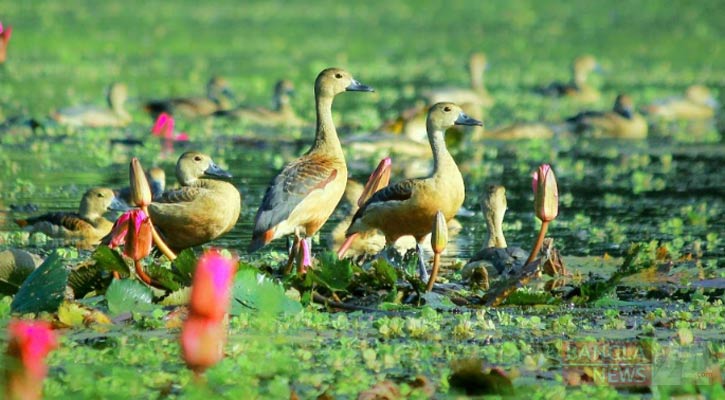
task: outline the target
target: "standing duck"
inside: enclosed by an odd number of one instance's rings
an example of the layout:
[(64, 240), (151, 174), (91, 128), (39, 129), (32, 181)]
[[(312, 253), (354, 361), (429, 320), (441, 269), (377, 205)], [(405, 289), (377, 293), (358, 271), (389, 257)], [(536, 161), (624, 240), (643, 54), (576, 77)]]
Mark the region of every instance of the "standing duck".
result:
[(294, 84), (288, 80), (280, 80), (275, 84), (273, 99), (273, 109), (261, 107), (239, 107), (234, 109), (217, 111), (213, 114), (216, 116), (229, 117), (242, 120), (251, 124), (266, 126), (299, 126), (304, 125), (304, 121), (295, 112), (290, 103), (290, 98), (294, 93)]
[(80, 203), (79, 211), (75, 213), (71, 212), (55, 212), (25, 219), (19, 219), (15, 222), (27, 232), (42, 232), (50, 237), (63, 239), (69, 243), (73, 243), (85, 248), (98, 244), (103, 237), (110, 233), (113, 223), (102, 216), (111, 209), (119, 209), (123, 208), (114, 195), (113, 190), (106, 188), (92, 188), (85, 192)]
[(177, 251), (211, 241), (229, 231), (234, 227), (241, 211), (241, 197), (239, 192), (231, 183), (214, 178), (231, 178), (231, 174), (217, 166), (209, 156), (195, 151), (190, 151), (181, 155), (176, 166), (176, 176), (182, 188), (165, 192), (159, 199), (152, 202), (148, 208), (152, 222), (159, 230), (170, 248)]
[(166, 99), (154, 100), (148, 102), (144, 105), (144, 109), (155, 119), (162, 113), (166, 113), (172, 115), (179, 115), (192, 118), (210, 116), (217, 111), (230, 109), (235, 97), (229, 86), (228, 82), (223, 78), (216, 76), (210, 79), (207, 84), (207, 92), (206, 96), (185, 97), (179, 97)]
[(569, 83), (554, 82), (545, 87), (537, 89), (539, 93), (546, 96), (559, 97), (566, 97), (580, 102), (589, 103), (596, 102), (601, 97), (599, 91), (587, 83), (587, 79), (591, 72), (601, 69), (594, 56), (589, 55), (585, 55), (576, 58), (572, 64), (572, 79)]
[(508, 247), (502, 228), (504, 217), (507, 207), (507, 203), (504, 186), (496, 185), (489, 186), (481, 204), (487, 227), (487, 237), (484, 248), (473, 256), (461, 272), (463, 279), (473, 279), (479, 268), (485, 268), (487, 271), (481, 271), (483, 276), (494, 278), (511, 269), (521, 267), (529, 254), (519, 247)]
[(420, 244), (431, 231), (435, 215), (439, 210), (444, 214), (446, 221), (450, 221), (456, 214), (463, 203), (465, 196), (465, 190), (463, 178), (453, 158), (447, 150), (444, 138), (445, 131), (455, 125), (481, 126), (482, 122), (465, 115), (461, 108), (453, 103), (444, 102), (433, 105), (428, 112), (427, 121), (427, 129), (430, 146), (433, 152), (434, 166), (432, 174), (426, 178), (408, 179), (386, 187), (375, 193), (356, 213), (347, 231), (346, 236), (375, 229), (382, 231), (386, 239), (386, 247), (390, 247), (400, 237), (410, 235), (416, 238), (421, 278), (427, 281), (427, 274)]
[(469, 63), (470, 82), (471, 88), (450, 87), (446, 87), (435, 89), (431, 89), (424, 94), (428, 101), (428, 105), (446, 101), (458, 104), (467, 112), (466, 105), (475, 106), (481, 108), (486, 108), (494, 105), (494, 100), (488, 92), (484, 84), (484, 73), (488, 64), (485, 54), (481, 53), (473, 53), (470, 58)]
[(647, 114), (663, 120), (705, 120), (713, 118), (719, 105), (717, 101), (707, 87), (700, 85), (692, 85), (687, 88), (684, 97), (676, 97), (660, 100), (644, 107), (643, 111)]
[(125, 104), (128, 97), (128, 91), (126, 85), (122, 83), (113, 83), (108, 87), (107, 98), (108, 108), (102, 108), (90, 105), (72, 107), (59, 110), (52, 115), (53, 119), (62, 125), (78, 127), (122, 127), (128, 125), (131, 121), (131, 117), (125, 108)]
[[(346, 91), (372, 91), (373, 89), (355, 80), (349, 72), (338, 68), (329, 68), (324, 70), (317, 76), (314, 89), (317, 115), (316, 136), (313, 146), (304, 155), (285, 166), (268, 188), (257, 212), (249, 251), (255, 251), (275, 239), (294, 233), (296, 243), (303, 237), (308, 241), (320, 229), (332, 213), (343, 195), (347, 180), (347, 168), (342, 148), (333, 121), (331, 108), (335, 96)], [(296, 251), (294, 247), (290, 255), (290, 260)]]
[(627, 139), (643, 139), (647, 137), (648, 131), (648, 126), (644, 118), (634, 110), (632, 99), (627, 95), (621, 94), (617, 96), (612, 111), (605, 112), (599, 111), (586, 111), (569, 118), (566, 121), (578, 132), (589, 132), (595, 137), (605, 137)]

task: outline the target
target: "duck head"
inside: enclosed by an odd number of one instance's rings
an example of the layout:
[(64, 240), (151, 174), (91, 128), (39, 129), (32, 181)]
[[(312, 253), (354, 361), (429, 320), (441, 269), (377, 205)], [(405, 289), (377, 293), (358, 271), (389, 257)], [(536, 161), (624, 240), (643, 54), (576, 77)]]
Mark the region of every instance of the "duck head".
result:
[(572, 71), (574, 78), (575, 83), (582, 84), (586, 81), (587, 76), (594, 71), (599, 72), (603, 71), (600, 65), (594, 57), (590, 55), (584, 55), (578, 57), (573, 61), (572, 66)]
[(275, 105), (278, 107), (289, 104), (290, 102), (290, 96), (294, 96), (295, 92), (294, 84), (290, 81), (285, 79), (284, 80), (280, 80), (276, 83), (274, 91), (274, 97)]
[(482, 74), (488, 67), (488, 63), (487, 58), (485, 54), (481, 52), (478, 52), (471, 54), (469, 62), (469, 69), (471, 74), (474, 75)]
[(622, 116), (628, 119), (632, 118), (634, 114), (634, 108), (632, 98), (625, 94), (619, 94), (615, 100), (613, 111)]
[(337, 94), (347, 91), (364, 91), (371, 92), (375, 90), (372, 87), (365, 85), (354, 79), (352, 75), (346, 70), (338, 68), (329, 68), (321, 71), (315, 82), (315, 94), (327, 97), (333, 97)]
[[(236, 102), (236, 98), (235, 95), (231, 89), (227, 80), (223, 78), (218, 76), (213, 76), (207, 84), (207, 96), (211, 99), (213, 99), (221, 103), (227, 102)], [(227, 104), (221, 104), (225, 106)]]
[(119, 211), (129, 209), (116, 198), (113, 190), (109, 188), (90, 188), (83, 196), (79, 210), (81, 215), (88, 216), (100, 216), (109, 211)]
[(210, 156), (199, 152), (191, 151), (181, 154), (176, 166), (176, 173), (178, 181), (183, 185), (189, 185), (201, 178), (205, 177), (214, 178), (229, 178), (233, 177), (230, 173), (224, 170), (214, 163)]
[(477, 126), (482, 126), (483, 122), (467, 116), (458, 105), (448, 102), (441, 102), (432, 106), (429, 110), (427, 120), (427, 126), (429, 127), (429, 131), (444, 131), (454, 125)]

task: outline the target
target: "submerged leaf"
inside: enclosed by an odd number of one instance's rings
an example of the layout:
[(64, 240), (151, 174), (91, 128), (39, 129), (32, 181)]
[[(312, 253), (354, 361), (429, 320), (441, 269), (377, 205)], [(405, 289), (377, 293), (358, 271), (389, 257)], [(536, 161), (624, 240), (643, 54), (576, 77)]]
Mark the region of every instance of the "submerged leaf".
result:
[(110, 314), (115, 316), (124, 312), (141, 311), (149, 310), (152, 306), (152, 293), (150, 289), (137, 281), (128, 279), (118, 280), (112, 282), (106, 292), (106, 299)]
[(295, 314), (301, 311), (302, 307), (300, 303), (286, 296), (285, 291), (283, 286), (252, 269), (241, 269), (237, 274), (232, 291), (232, 301), (230, 314), (237, 315), (244, 313), (253, 312), (269, 316), (290, 315)]
[(69, 273), (57, 251), (55, 251), (46, 259), (44, 263), (31, 273), (19, 289), (11, 304), (11, 310), (15, 313), (35, 313), (44, 311), (55, 312), (63, 301)]

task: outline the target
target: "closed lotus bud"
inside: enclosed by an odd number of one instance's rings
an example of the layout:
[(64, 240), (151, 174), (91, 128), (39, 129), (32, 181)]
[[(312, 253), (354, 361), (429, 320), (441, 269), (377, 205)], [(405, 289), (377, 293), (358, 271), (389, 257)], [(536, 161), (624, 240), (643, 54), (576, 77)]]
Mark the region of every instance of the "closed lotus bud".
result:
[(442, 253), (445, 249), (447, 245), (448, 241), (448, 230), (447, 225), (444, 214), (440, 210), (436, 214), (433, 228), (431, 238), (431, 243), (433, 251), (438, 254)]
[(42, 398), (42, 383), (48, 370), (45, 361), (47, 354), (57, 346), (57, 339), (49, 324), (42, 321), (13, 320), (8, 325), (8, 344), (5, 362), (3, 367), (6, 379), (5, 384), (5, 398), (15, 400), (33, 400)]
[(139, 207), (146, 207), (152, 202), (152, 196), (151, 189), (146, 176), (142, 168), (138, 159), (134, 157), (131, 161), (129, 179), (130, 177), (130, 183), (131, 197), (134, 204)]
[(370, 176), (358, 200), (358, 206), (362, 207), (367, 200), (375, 193), (388, 185), (390, 180), (392, 162), (390, 157), (386, 157), (381, 160), (377, 167)]
[(555, 176), (553, 170), (548, 164), (542, 164), (533, 175), (533, 179), (532, 183), (535, 199), (535, 214), (541, 221), (548, 222), (554, 220), (558, 214), (558, 188)]
[(223, 355), (223, 347), (226, 341), (226, 328), (222, 322), (198, 316), (191, 314), (185, 321), (182, 327), (181, 338), (181, 342), (182, 356), (188, 368), (199, 374), (214, 365), (222, 359)]
[(136, 209), (128, 212), (130, 215), (124, 247), (124, 254), (135, 261), (139, 261), (150, 254), (153, 242), (151, 222), (148, 216), (142, 210)]
[(307, 241), (303, 239), (304, 240), (300, 240), (299, 246), (299, 250), (297, 253), (297, 261), (298, 269), (299, 273), (305, 273), (307, 268), (312, 266), (311, 250), (309, 246)]
[(231, 295), (232, 282), (236, 271), (237, 265), (236, 261), (223, 256), (216, 249), (210, 249), (203, 254), (199, 261), (194, 274), (190, 298), (190, 309), (191, 315), (221, 321), (228, 311)]

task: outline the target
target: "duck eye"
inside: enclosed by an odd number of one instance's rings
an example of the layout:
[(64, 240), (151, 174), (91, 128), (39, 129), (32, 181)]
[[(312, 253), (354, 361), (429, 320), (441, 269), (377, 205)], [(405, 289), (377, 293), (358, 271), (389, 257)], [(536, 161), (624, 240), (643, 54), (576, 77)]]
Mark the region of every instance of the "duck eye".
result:
[(103, 194), (102, 193), (98, 193), (97, 196), (97, 197), (102, 198), (103, 196)]
[(336, 73), (335, 76), (335, 78), (340, 79), (342, 78), (342, 74), (340, 73)]
[(202, 160), (201, 156), (195, 156), (194, 159), (196, 161), (200, 161)]
[(444, 110), (445, 112), (449, 112), (451, 111), (451, 107), (446, 106), (445, 108), (444, 106)]

